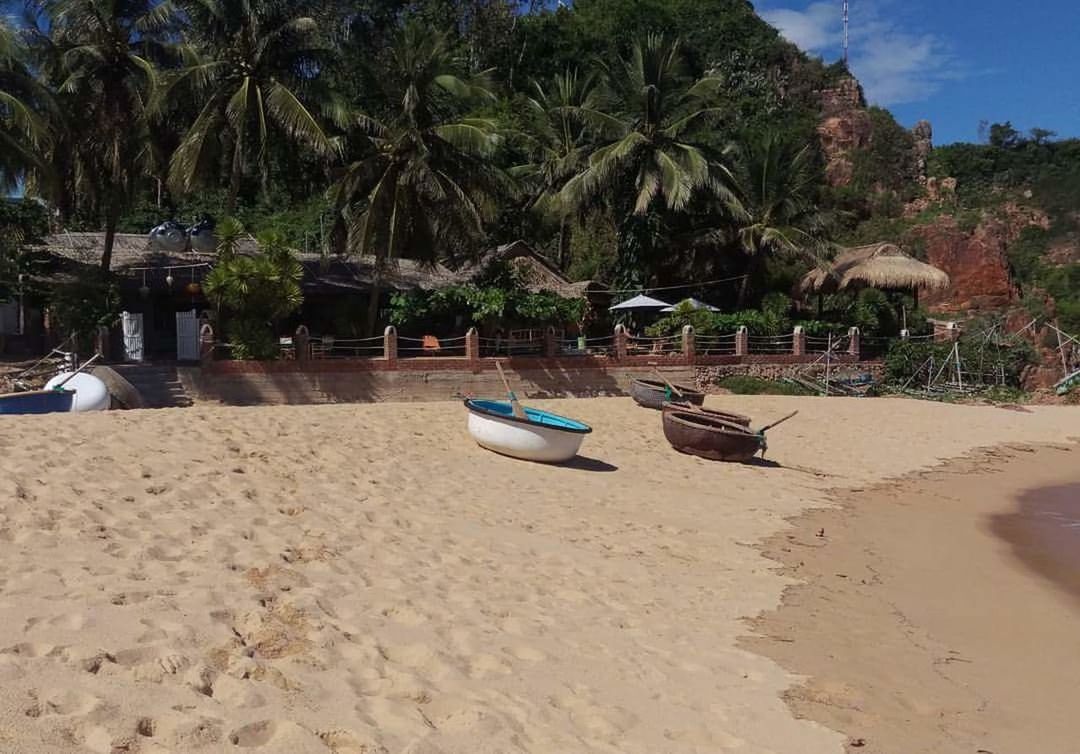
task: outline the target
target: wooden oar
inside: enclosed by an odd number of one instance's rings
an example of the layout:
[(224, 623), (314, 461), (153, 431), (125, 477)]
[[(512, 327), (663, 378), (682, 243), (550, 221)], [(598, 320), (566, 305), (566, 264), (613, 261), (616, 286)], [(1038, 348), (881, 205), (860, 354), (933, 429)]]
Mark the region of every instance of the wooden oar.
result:
[(673, 384), (667, 381), (657, 368), (652, 371), (666, 387), (673, 393), (681, 398), (685, 399), (685, 395)]
[(768, 430), (773, 428), (786, 421), (792, 418), (800, 412), (795, 411), (790, 414), (773, 423), (761, 428), (762, 429), (757, 430), (758, 434), (762, 434)]
[(516, 418), (523, 419), (528, 419), (524, 409), (518, 401), (516, 395), (511, 389), (500, 362), (496, 361), (496, 366), (501, 379), (507, 392), (510, 402), (513, 414)]

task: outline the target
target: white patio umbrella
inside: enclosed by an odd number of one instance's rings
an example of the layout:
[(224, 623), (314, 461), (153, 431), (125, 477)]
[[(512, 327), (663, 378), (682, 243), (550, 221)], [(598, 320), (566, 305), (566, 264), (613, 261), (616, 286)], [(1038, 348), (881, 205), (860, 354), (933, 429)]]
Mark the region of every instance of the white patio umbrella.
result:
[(630, 299), (610, 307), (609, 311), (657, 310), (662, 310), (671, 305), (660, 300), (643, 295), (638, 295)]
[(677, 304), (669, 306), (660, 311), (667, 313), (675, 312), (676, 308), (688, 305), (695, 310), (705, 310), (718, 313), (721, 309), (694, 298), (687, 298)]

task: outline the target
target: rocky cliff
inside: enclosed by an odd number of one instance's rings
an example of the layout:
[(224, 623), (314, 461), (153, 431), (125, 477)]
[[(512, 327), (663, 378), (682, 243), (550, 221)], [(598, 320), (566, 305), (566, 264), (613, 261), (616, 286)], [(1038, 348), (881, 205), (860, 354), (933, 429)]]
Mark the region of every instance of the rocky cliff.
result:
[(841, 80), (837, 87), (821, 91), (822, 117), (818, 130), (822, 150), (826, 160), (826, 176), (831, 186), (846, 186), (851, 183), (854, 173), (852, 158), (855, 151), (868, 146), (872, 130), (871, 120), (866, 108), (861, 89), (856, 79), (849, 77)]

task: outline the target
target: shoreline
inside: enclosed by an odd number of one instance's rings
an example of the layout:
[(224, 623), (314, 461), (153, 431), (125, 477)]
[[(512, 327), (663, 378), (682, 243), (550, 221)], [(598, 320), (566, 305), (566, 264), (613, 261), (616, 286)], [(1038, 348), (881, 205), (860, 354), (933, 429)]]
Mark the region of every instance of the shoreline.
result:
[(874, 485), (831, 492), (835, 506), (814, 508), (788, 520), (793, 527), (768, 538), (758, 546), (765, 557), (780, 564), (779, 573), (797, 580), (784, 591), (780, 607), (750, 620), (754, 635), (741, 637), (740, 647), (769, 657), (805, 680), (784, 693), (784, 699), (796, 717), (815, 721), (845, 734), (848, 752), (887, 754), (1035, 751), (1062, 754), (1077, 751), (1069, 711), (1080, 671), (1080, 642), (1075, 631), (1080, 611), (1075, 575), (1039, 554), (1035, 534), (1045, 534), (1033, 496), (1044, 490), (1080, 483), (1080, 445), (1006, 444), (977, 450), (932, 469)]

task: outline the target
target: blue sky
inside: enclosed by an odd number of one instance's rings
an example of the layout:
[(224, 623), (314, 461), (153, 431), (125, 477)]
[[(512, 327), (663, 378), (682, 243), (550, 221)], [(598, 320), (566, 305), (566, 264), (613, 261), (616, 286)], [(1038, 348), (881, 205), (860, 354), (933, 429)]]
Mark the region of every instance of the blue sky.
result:
[[(1080, 137), (1080, 0), (851, 0), (851, 65), (872, 103), (887, 107), (908, 127), (923, 117), (933, 123), (936, 144), (978, 140), (979, 121), (1001, 122), (1008, 120), (1021, 130), (1039, 127), (1056, 131), (1060, 137)], [(841, 0), (756, 0), (757, 12), (803, 49), (831, 61), (841, 57)]]

